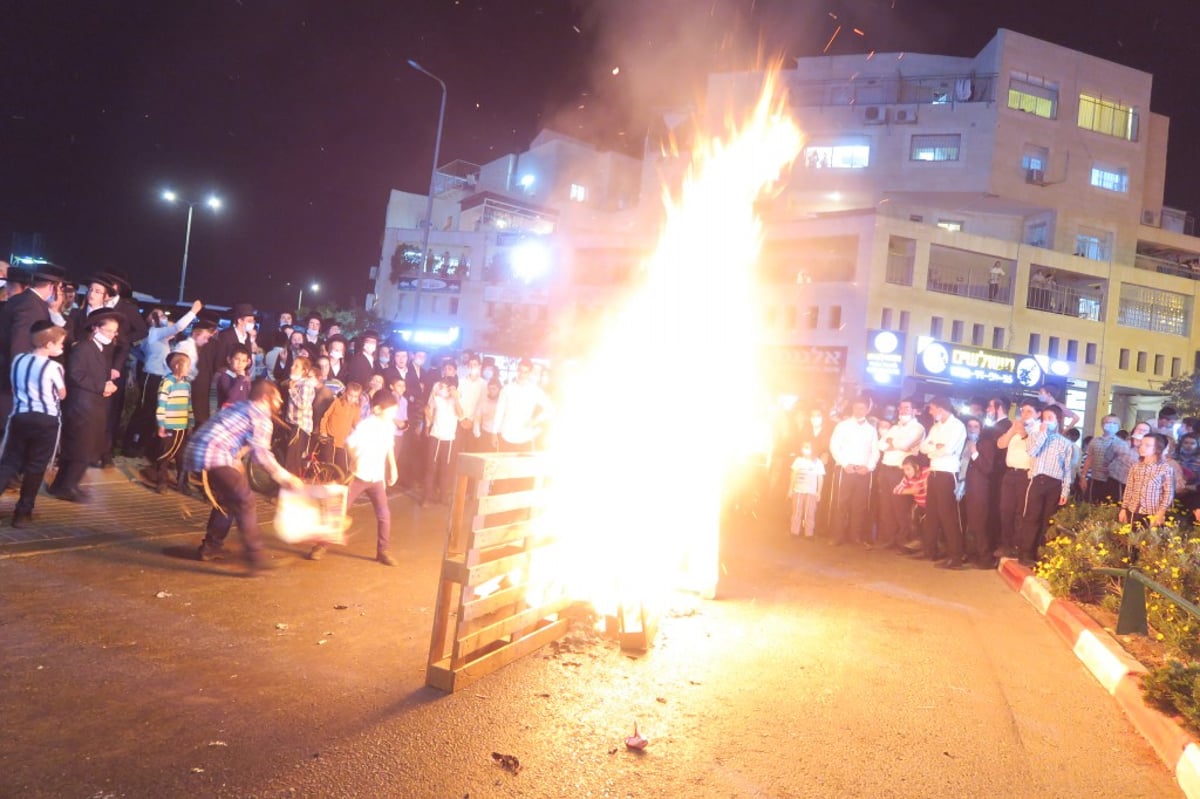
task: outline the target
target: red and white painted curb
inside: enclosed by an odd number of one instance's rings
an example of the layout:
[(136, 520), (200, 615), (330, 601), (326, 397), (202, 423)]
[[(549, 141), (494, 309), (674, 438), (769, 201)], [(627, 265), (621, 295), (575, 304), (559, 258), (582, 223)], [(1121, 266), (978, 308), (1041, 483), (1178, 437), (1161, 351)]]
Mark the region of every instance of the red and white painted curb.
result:
[(1137, 731), (1148, 741), (1165, 764), (1172, 770), (1179, 785), (1188, 799), (1200, 799), (1200, 745), (1174, 720), (1144, 701), (1140, 682), (1147, 669), (1128, 654), (1110, 634), (1072, 602), (1053, 597), (1044, 584), (1016, 559), (1001, 559), (998, 571), (1007, 584), (1019, 593), (1044, 616), (1049, 624), (1072, 649), (1077, 657), (1116, 700)]

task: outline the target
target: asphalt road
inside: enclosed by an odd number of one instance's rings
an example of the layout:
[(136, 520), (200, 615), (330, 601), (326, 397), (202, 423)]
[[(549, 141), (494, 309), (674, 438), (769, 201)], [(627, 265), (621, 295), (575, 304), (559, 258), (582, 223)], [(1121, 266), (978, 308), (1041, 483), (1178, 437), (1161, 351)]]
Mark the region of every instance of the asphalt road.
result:
[[(272, 551), (280, 568), (261, 580), (241, 577), (236, 564), (203, 564), (166, 556), (163, 547), (194, 545), (196, 536), (127, 539), (75, 550), (0, 559), (0, 797), (574, 797), (1171, 797), (1181, 795), (1174, 781), (1108, 696), (1033, 610), (989, 571), (949, 573), (887, 554), (797, 542), (755, 520), (728, 535), (718, 600), (681, 597), (649, 655), (631, 657), (585, 628), (452, 696), (423, 687), (445, 508), (417, 510), (405, 496), (394, 502), (396, 569), (375, 564), (370, 533), (314, 564), (278, 543)], [(636, 721), (651, 744), (639, 755), (623, 746)], [(492, 751), (517, 756), (523, 768), (514, 775), (493, 762)]]

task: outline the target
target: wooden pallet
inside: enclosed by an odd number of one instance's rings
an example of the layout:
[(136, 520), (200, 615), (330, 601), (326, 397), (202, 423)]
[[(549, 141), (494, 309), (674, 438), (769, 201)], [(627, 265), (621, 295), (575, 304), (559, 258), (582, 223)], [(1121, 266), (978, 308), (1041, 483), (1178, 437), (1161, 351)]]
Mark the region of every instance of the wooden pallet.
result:
[[(569, 603), (565, 596), (533, 607), (525, 598), (529, 563), (539, 549), (554, 543), (536, 524), (544, 497), (544, 481), (547, 469), (545, 457), (537, 454), (461, 453), (457, 461), (454, 496), (440, 578), (425, 684), (450, 693), (461, 689), (505, 665), (564, 635), (568, 623), (560, 614)], [(495, 590), (481, 592), (486, 583)]]

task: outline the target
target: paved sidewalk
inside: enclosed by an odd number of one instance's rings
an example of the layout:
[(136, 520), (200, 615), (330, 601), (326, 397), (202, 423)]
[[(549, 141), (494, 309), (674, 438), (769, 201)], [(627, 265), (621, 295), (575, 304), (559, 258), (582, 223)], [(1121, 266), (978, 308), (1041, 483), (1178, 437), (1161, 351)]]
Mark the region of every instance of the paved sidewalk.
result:
[[(11, 514), (17, 495), (15, 488), (0, 497), (0, 558), (134, 539), (149, 539), (186, 533), (202, 535), (210, 508), (201, 488), (194, 485), (193, 496), (189, 498), (172, 489), (160, 495), (141, 482), (138, 471), (145, 463), (144, 459), (118, 458), (116, 467), (109, 469), (89, 469), (84, 483), (92, 492), (92, 500), (83, 504), (59, 500), (43, 492), (37, 499), (32, 525), (18, 529), (11, 527)], [(273, 504), (261, 497), (258, 503), (260, 521), (269, 521), (273, 515)]]

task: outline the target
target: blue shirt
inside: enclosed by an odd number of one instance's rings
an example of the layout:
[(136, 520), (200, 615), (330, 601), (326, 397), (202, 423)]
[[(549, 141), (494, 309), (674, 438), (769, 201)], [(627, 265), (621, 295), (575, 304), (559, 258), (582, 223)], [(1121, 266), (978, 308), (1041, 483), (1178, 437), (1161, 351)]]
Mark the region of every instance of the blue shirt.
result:
[(219, 467), (239, 467), (243, 449), (249, 447), (252, 457), (278, 481), (287, 473), (275, 458), (270, 448), (273, 425), (269, 413), (251, 401), (243, 401), (222, 409), (199, 428), (189, 440), (184, 454), (185, 468), (190, 471), (208, 470)]

